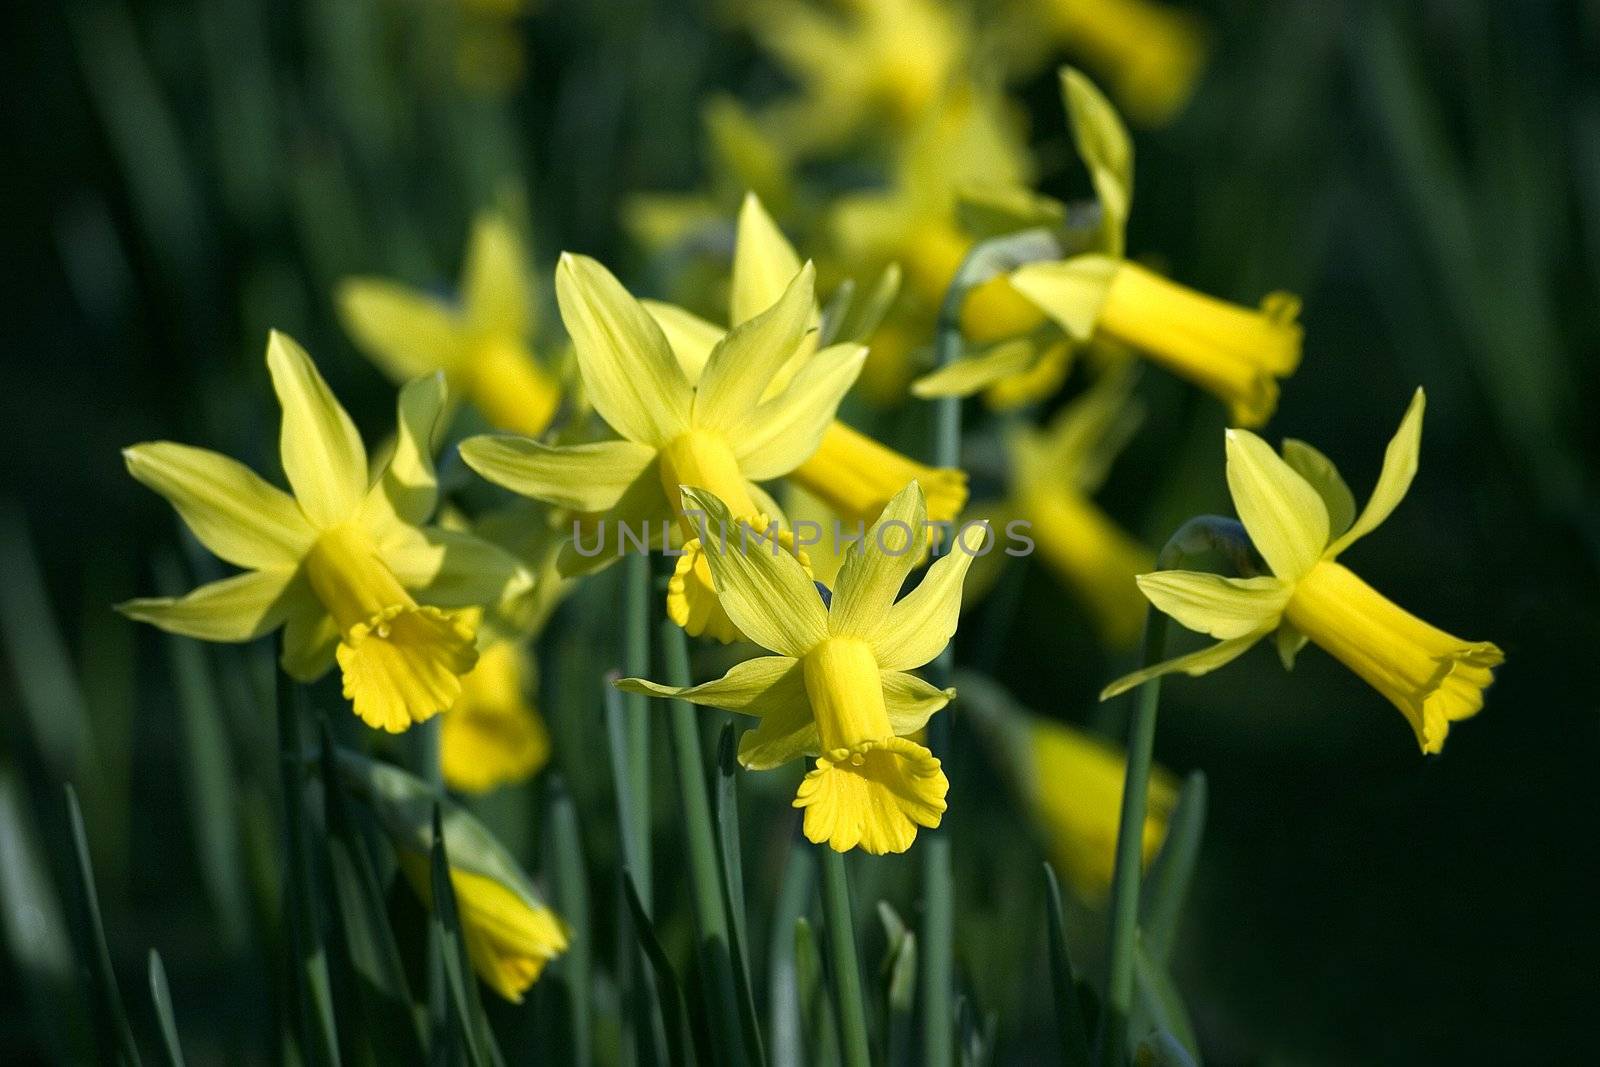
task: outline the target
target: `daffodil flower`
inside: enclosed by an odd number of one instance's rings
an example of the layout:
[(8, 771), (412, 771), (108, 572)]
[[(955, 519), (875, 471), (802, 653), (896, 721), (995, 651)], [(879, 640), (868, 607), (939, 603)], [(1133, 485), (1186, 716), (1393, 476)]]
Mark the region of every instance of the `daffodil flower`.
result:
[[(1030, 712), (1019, 705), (992, 680), (964, 673), (956, 679), (963, 693), (963, 705), (994, 754), (995, 762), (1011, 781), (1020, 800), (1037, 827), (1048, 854), (1081, 898), (1091, 902), (1103, 900), (1112, 882), (1127, 754), (1119, 747), (1074, 726)], [(1151, 767), (1141, 845), (1144, 863), (1149, 865), (1162, 846), (1178, 796), (1178, 781), (1164, 767)]]
[(498, 639), (481, 648), (476, 665), (461, 679), (461, 693), (443, 719), (440, 737), (440, 765), (446, 785), (458, 792), (482, 794), (498, 787), (523, 781), (537, 773), (548, 761), (551, 749), (549, 733), (542, 717), (526, 696), (534, 685), (532, 663), (517, 642)]
[[(885, 263), (898, 262), (904, 270), (907, 291), (898, 310), (871, 340), (872, 352), (863, 382), (869, 398), (884, 405), (901, 402), (912, 371), (915, 350), (931, 341), (934, 323), (947, 289), (974, 242), (958, 220), (960, 193), (968, 187), (1014, 187), (1027, 184), (1033, 169), (1020, 133), (998, 94), (975, 84), (957, 84), (947, 91), (908, 137), (894, 159), (887, 190), (842, 196), (830, 213), (829, 228), (843, 264), (852, 274), (865, 274)], [(1006, 277), (998, 277), (971, 291), (962, 307), (962, 330), (970, 340), (986, 344), (1016, 337), (1047, 322), (1040, 309), (1013, 289)]]
[(1090, 66), (1099, 70), (1129, 114), (1140, 124), (1159, 127), (1172, 119), (1188, 101), (1206, 61), (1207, 46), (1201, 25), (1191, 13), (1151, 0), (1048, 0), (1031, 8), (1036, 20)]
[(825, 12), (807, 0), (769, 0), (752, 6), (748, 22), (755, 37), (800, 82), (800, 95), (773, 106), (770, 121), (783, 142), (806, 154), (843, 147), (862, 132), (876, 126), (895, 134), (912, 127), (945, 87), (962, 58), (965, 31), (948, 6), (936, 0), (850, 0), (837, 15)]
[[(1115, 110), (1086, 77), (1071, 68), (1062, 70), (1063, 92), (1077, 148), (1090, 173), (1101, 213), (1103, 250), (1059, 260), (1029, 263), (1009, 273), (1009, 284), (1078, 342), (1097, 339), (1122, 345), (1218, 397), (1227, 407), (1233, 424), (1256, 427), (1269, 419), (1277, 404), (1279, 378), (1292, 374), (1300, 361), (1302, 332), (1297, 322), (1300, 301), (1288, 293), (1270, 293), (1257, 311), (1210, 297), (1161, 276), (1125, 257), (1124, 234), (1133, 194), (1133, 145)], [(966, 389), (989, 384), (1017, 369), (1001, 359), (990, 365), (943, 372)], [(919, 395), (931, 395), (925, 378)]]
[[(931, 522), (950, 522), (959, 515), (967, 499), (966, 474), (958, 469), (927, 467), (837, 420), (828, 425), (816, 452), (788, 474), (786, 479), (826, 503), (845, 523), (871, 524), (889, 500), (913, 479), (924, 487)], [(795, 250), (754, 194), (746, 195), (738, 219), (730, 292), (729, 321), (736, 328), (775, 303), (802, 265)], [(698, 380), (714, 346), (724, 338), (726, 331), (673, 306), (646, 301), (646, 306), (661, 325), (690, 380)], [(790, 365), (808, 356), (814, 335), (808, 334)], [(787, 380), (784, 368), (767, 391), (769, 395)]]
[(519, 436), (479, 436), (461, 444), (462, 458), (484, 477), (515, 492), (593, 516), (602, 547), (586, 560), (570, 542), (560, 561), (568, 574), (606, 564), (621, 554), (621, 534), (648, 535), (648, 545), (661, 546), (666, 520), (676, 516), (684, 542), (672, 604), (675, 619), (690, 631), (731, 641), (737, 634), (713, 594), (695, 515), (683, 513), (677, 488), (684, 483), (711, 490), (742, 520), (761, 527), (776, 519), (777, 506), (753, 483), (786, 475), (816, 452), (839, 403), (858, 376), (866, 351), (859, 345), (843, 344), (801, 354), (785, 387), (768, 397), (772, 380), (793, 360), (812, 325), (814, 270), (809, 263), (795, 274), (776, 303), (732, 329), (713, 347), (696, 379), (685, 373), (660, 325), (601, 264), (567, 253), (557, 270), (557, 295), (587, 393), (599, 414), (622, 439), (553, 447)]
[(351, 420), (299, 344), (274, 331), (267, 346), (267, 364), (283, 413), (280, 459), (294, 495), (276, 488), (242, 465), (217, 453), (165, 441), (136, 445), (124, 452), (130, 474), (171, 502), (195, 536), (218, 557), (243, 569), (243, 573), (201, 587), (180, 598), (135, 599), (118, 606), (121, 613), (171, 632), (213, 641), (246, 642), (284, 626), (282, 667), (298, 680), (313, 680), (337, 660), (356, 713), (370, 725), (396, 733), (451, 707), (477, 657), (472, 626), (447, 610), (495, 601), (526, 577), (507, 554), (467, 534), (421, 526), (435, 508), (437, 489), (431, 452), (445, 399), (445, 384), (437, 375), (412, 382), (399, 394), (397, 442), (387, 463), (369, 484), (366, 450)]
[(1271, 573), (1260, 577), (1228, 578), (1206, 573), (1162, 571), (1140, 576), (1139, 586), (1151, 603), (1186, 627), (1220, 639), (1217, 645), (1130, 674), (1105, 689), (1105, 699), (1166, 673), (1204, 674), (1229, 662), (1275, 630), (1280, 655), (1287, 669), (1308, 638), (1344, 663), (1395, 705), (1408, 720), (1424, 753), (1440, 752), (1453, 722), (1476, 715), (1503, 654), (1493, 643), (1464, 641), (1426, 623), (1389, 601), (1338, 561), (1343, 552), (1382, 523), (1405, 496), (1417, 469), (1425, 395), (1419, 388), (1388, 448), (1375, 491), (1358, 517), (1350, 491), (1328, 458), (1303, 442), (1286, 441), (1282, 457), (1256, 435), (1239, 429), (1226, 432), (1227, 476), (1234, 503), (1246, 531)]
[[(950, 552), (936, 559), (915, 591), (896, 601), (900, 588), (926, 546), (926, 511), (920, 488), (914, 482), (899, 493), (842, 566), (830, 605), (825, 607), (808, 575), (789, 554), (759, 545), (741, 546), (730, 531), (728, 549), (708, 556), (717, 591), (734, 623), (753, 641), (777, 654), (741, 662), (720, 679), (681, 689), (633, 677), (616, 683), (627, 692), (682, 699), (760, 718), (759, 725), (740, 739), (739, 760), (749, 770), (772, 769), (808, 754), (817, 760), (800, 785), (793, 804), (805, 810), (804, 831), (808, 839), (842, 852), (858, 847), (875, 854), (906, 851), (919, 828), (939, 825), (949, 784), (936, 757), (911, 738), (954, 696), (906, 672), (930, 662), (946, 647), (957, 626), (962, 582), (977, 549), (957, 537)], [(712, 493), (685, 486), (683, 496), (721, 530), (735, 526), (729, 511)]]
[(1014, 516), (1026, 520), (1040, 560), (1089, 607), (1105, 642), (1120, 647), (1136, 641), (1146, 612), (1134, 576), (1153, 568), (1154, 556), (1146, 547), (1118, 526), (1092, 499), (1116, 455), (1142, 416), (1130, 400), (1130, 376), (1111, 372), (1057, 414), (1047, 429), (1019, 428), (1007, 435), (1007, 449), (1012, 461), (1011, 496), (993, 516), (997, 526)]
[(338, 288), (338, 305), (345, 327), (359, 348), (398, 382), (437, 371), (444, 371), (453, 395), (467, 398), (495, 427), (536, 437), (545, 431), (556, 413), (562, 396), (556, 379), (534, 358), (528, 343), (533, 330), (533, 298), (526, 281), (526, 259), (513, 226), (502, 216), (485, 212), (474, 222), (460, 286), (461, 305), (451, 306), (426, 293), (384, 279), (360, 277), (346, 279)]

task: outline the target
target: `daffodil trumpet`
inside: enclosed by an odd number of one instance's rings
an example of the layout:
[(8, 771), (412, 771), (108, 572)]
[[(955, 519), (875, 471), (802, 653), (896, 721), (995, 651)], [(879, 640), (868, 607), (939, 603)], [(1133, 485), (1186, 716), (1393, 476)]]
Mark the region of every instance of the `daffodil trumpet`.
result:
[[(794, 804), (805, 810), (803, 825), (807, 838), (842, 852), (858, 847), (875, 854), (907, 851), (919, 829), (939, 826), (948, 785), (939, 760), (913, 738), (954, 695), (907, 672), (934, 659), (949, 643), (959, 615), (961, 585), (976, 550), (962, 535), (931, 565), (916, 590), (896, 601), (900, 588), (926, 547), (926, 510), (920, 487), (913, 482), (892, 500), (867, 537), (847, 557), (826, 608), (806, 572), (788, 552), (731, 550), (707, 555), (716, 589), (732, 620), (748, 638), (776, 654), (741, 662), (720, 679), (693, 686), (665, 686), (636, 676), (616, 682), (624, 691), (685, 700), (757, 717), (760, 724), (741, 738), (738, 760), (749, 770), (771, 769), (807, 755), (815, 761), (798, 788)], [(715, 524), (734, 524), (728, 508), (711, 493), (685, 486), (684, 506), (703, 510)]]
[(399, 394), (397, 443), (375, 478), (369, 480), (366, 451), (350, 418), (299, 344), (274, 331), (267, 346), (267, 364), (283, 413), (280, 453), (292, 496), (220, 454), (169, 442), (137, 444), (124, 451), (129, 473), (172, 503), (195, 536), (218, 557), (243, 569), (242, 573), (201, 587), (180, 598), (139, 598), (118, 606), (123, 614), (174, 633), (216, 641), (243, 642), (284, 627), (282, 666), (296, 680), (314, 680), (337, 661), (354, 711), (367, 725), (398, 733), (449, 708), (461, 691), (461, 678), (475, 665), (474, 625), (454, 609), (495, 602), (517, 589), (528, 576), (508, 554), (468, 534), (423, 525), (435, 507), (438, 493), (432, 455), (446, 397), (444, 379), (437, 374), (409, 383)]
[(1329, 652), (1375, 688), (1403, 714), (1424, 753), (1441, 752), (1452, 723), (1477, 714), (1503, 654), (1493, 643), (1462, 640), (1419, 619), (1381, 595), (1339, 560), (1346, 549), (1379, 526), (1402, 500), (1417, 470), (1424, 402), (1419, 388), (1389, 445), (1375, 490), (1358, 516), (1352, 494), (1331, 461), (1305, 442), (1286, 441), (1281, 455), (1249, 431), (1229, 430), (1226, 439), (1228, 484), (1242, 524), (1269, 573), (1237, 578), (1174, 570), (1141, 575), (1138, 584), (1153, 606), (1187, 627), (1219, 639), (1215, 646), (1142, 669), (1106, 687), (1107, 697), (1175, 671), (1198, 676), (1229, 662), (1270, 634), (1287, 669), (1308, 639)]

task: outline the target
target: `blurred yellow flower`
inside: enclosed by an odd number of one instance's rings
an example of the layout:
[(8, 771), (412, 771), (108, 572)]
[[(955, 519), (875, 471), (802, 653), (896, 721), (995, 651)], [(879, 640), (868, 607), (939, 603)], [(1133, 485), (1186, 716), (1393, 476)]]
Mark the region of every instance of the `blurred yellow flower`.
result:
[(527, 578), (511, 557), (470, 535), (421, 525), (431, 514), (438, 498), (432, 454), (445, 398), (444, 381), (437, 375), (412, 382), (399, 395), (397, 444), (376, 478), (368, 483), (367, 454), (353, 423), (299, 344), (274, 331), (267, 346), (267, 364), (283, 411), (280, 458), (294, 495), (281, 491), (233, 460), (209, 451), (168, 442), (134, 445), (124, 452), (130, 474), (171, 502), (198, 539), (220, 558), (245, 569), (242, 574), (203, 586), (183, 597), (136, 599), (118, 606), (125, 615), (175, 633), (216, 641), (248, 641), (284, 626), (283, 668), (302, 681), (320, 676), (337, 658), (354, 711), (369, 725), (396, 733), (451, 707), (476, 659), (471, 624), (444, 610), (495, 602)]
[[(843, 851), (858, 847), (875, 854), (906, 851), (920, 827), (937, 827), (943, 814), (948, 783), (937, 758), (911, 738), (955, 695), (905, 672), (930, 662), (948, 645), (958, 622), (962, 584), (975, 550), (956, 538), (951, 551), (934, 562), (914, 591), (897, 601), (900, 588), (926, 547), (927, 518), (920, 488), (913, 482), (892, 500), (877, 523), (845, 559), (828, 608), (802, 568), (788, 553), (737, 547), (707, 555), (717, 589), (730, 616), (750, 639), (778, 654), (741, 662), (720, 679), (681, 689), (631, 677), (616, 683), (625, 691), (659, 697), (674, 697), (759, 717), (759, 725), (740, 739), (739, 760), (748, 769), (770, 769), (809, 754), (818, 758), (798, 789), (794, 805), (805, 810), (804, 831), (809, 840)], [(735, 520), (713, 495), (686, 487), (684, 498), (705, 511), (717, 527), (732, 529)]]
[[(866, 354), (860, 345), (842, 344), (817, 351), (804, 340), (812, 330), (814, 270), (808, 262), (788, 281), (778, 301), (721, 336), (694, 373), (686, 373), (660, 324), (601, 264), (567, 253), (556, 272), (558, 297), (587, 393), (598, 412), (621, 439), (552, 447), (524, 437), (478, 436), (461, 444), (463, 460), (486, 478), (515, 492), (593, 516), (601, 547), (586, 558), (568, 543), (560, 559), (568, 575), (607, 564), (621, 553), (623, 532), (639, 535), (647, 546), (663, 546), (666, 520), (676, 515), (684, 545), (668, 601), (672, 618), (691, 632), (729, 641), (738, 635), (713, 593), (695, 516), (681, 510), (680, 485), (709, 489), (742, 520), (764, 528), (778, 508), (754, 482), (782, 477), (816, 452), (839, 403), (857, 377)], [(775, 396), (768, 393), (780, 373), (787, 379)], [(780, 534), (791, 547), (792, 533)]]
[(1139, 577), (1139, 586), (1153, 604), (1186, 627), (1220, 639), (1214, 646), (1136, 672), (1106, 687), (1104, 699), (1161, 675), (1177, 671), (1197, 676), (1224, 665), (1276, 629), (1279, 653), (1287, 669), (1308, 638), (1339, 659), (1392, 702), (1408, 720), (1424, 753), (1440, 752), (1453, 722), (1476, 715), (1504, 653), (1492, 643), (1464, 641), (1426, 623), (1393, 604), (1337, 561), (1346, 548), (1381, 524), (1404, 497), (1416, 472), (1425, 398), (1419, 388), (1387, 450), (1377, 486), (1358, 517), (1351, 492), (1329, 460), (1304, 442), (1286, 441), (1282, 457), (1256, 435), (1236, 429), (1226, 434), (1229, 487), (1242, 523), (1270, 571), (1266, 577), (1232, 578), (1187, 571), (1160, 571)]
[(1012, 464), (1012, 488), (1008, 512), (1029, 521), (1029, 536), (1036, 542), (1039, 558), (1087, 606), (1104, 641), (1117, 647), (1133, 644), (1142, 629), (1145, 607), (1134, 577), (1153, 568), (1154, 556), (1146, 547), (1115, 524), (1090, 498), (1103, 481), (1112, 461), (1143, 416), (1130, 400), (1131, 382), (1127, 373), (1110, 372), (1056, 415), (1047, 429), (1019, 428), (1007, 437)]
[(883, 130), (892, 136), (914, 125), (945, 87), (964, 60), (964, 43), (971, 35), (950, 6), (935, 0), (838, 0), (832, 12), (811, 0), (759, 0), (744, 5), (745, 18), (756, 38), (799, 83), (800, 94), (774, 106), (769, 117), (780, 141), (805, 154), (841, 148), (863, 133)]
[(439, 756), (445, 782), (457, 792), (480, 793), (525, 780), (540, 771), (550, 757), (550, 739), (545, 723), (527, 695), (534, 683), (532, 664), (513, 641), (497, 641), (480, 650), (477, 665), (462, 678), (461, 694), (442, 721)]
[(359, 277), (343, 280), (336, 299), (344, 326), (358, 347), (391, 377), (402, 381), (437, 370), (445, 373), (453, 395), (465, 397), (497, 428), (535, 436), (542, 434), (556, 414), (562, 396), (557, 379), (536, 360), (528, 344), (535, 326), (532, 319), (533, 296), (527, 283), (525, 255), (513, 225), (499, 214), (483, 213), (473, 225), (460, 286), (460, 305), (454, 307), (417, 290), (383, 279)]
[(1139, 125), (1158, 126), (1170, 121), (1189, 100), (1206, 61), (1207, 46), (1201, 22), (1189, 12), (1151, 0), (1044, 0), (1040, 3), (1024, 5), (1032, 15), (1031, 24), (1045, 27), (1070, 51), (1101, 74), (1125, 109)]

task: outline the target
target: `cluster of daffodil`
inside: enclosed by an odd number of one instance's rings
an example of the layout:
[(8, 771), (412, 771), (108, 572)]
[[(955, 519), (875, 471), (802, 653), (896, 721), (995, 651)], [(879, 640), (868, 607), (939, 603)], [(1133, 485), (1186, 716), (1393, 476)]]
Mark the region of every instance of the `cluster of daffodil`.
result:
[[(794, 800), (807, 838), (838, 851), (904, 852), (945, 813), (950, 782), (922, 730), (957, 694), (914, 675), (952, 642), (975, 548), (965, 472), (923, 463), (862, 430), (908, 398), (986, 397), (1005, 456), (1001, 492), (972, 507), (994, 529), (1024, 520), (1042, 561), (1113, 649), (1131, 644), (1150, 605), (1221, 643), (1132, 674), (1106, 688), (1107, 698), (1168, 672), (1206, 673), (1273, 633), (1286, 667), (1308, 639), (1331, 652), (1402, 710), (1425, 752), (1439, 752), (1452, 722), (1477, 713), (1501, 652), (1492, 644), (1460, 641), (1393, 606), (1337, 560), (1396, 507), (1416, 471), (1422, 410), (1420, 389), (1362, 513), (1329, 459), (1302, 442), (1287, 441), (1281, 456), (1246, 428), (1267, 423), (1302, 351), (1297, 299), (1277, 292), (1250, 309), (1200, 294), (1128, 257), (1124, 237), (1133, 195), (1133, 142), (1111, 102), (1077, 70), (1062, 71), (1064, 109), (1095, 198), (1065, 206), (1030, 190), (1036, 170), (1000, 87), (1007, 71), (979, 71), (976, 28), (935, 0), (858, 0), (830, 13), (792, 0), (769, 0), (748, 12), (760, 40), (797, 78), (799, 93), (754, 116), (730, 102), (707, 112), (734, 173), (755, 173), (787, 210), (803, 200), (795, 165), (879, 137), (882, 186), (840, 195), (811, 214), (817, 262), (803, 260), (758, 195), (746, 191), (732, 223), (731, 258), (686, 305), (637, 298), (600, 261), (568, 252), (555, 269), (554, 292), (573, 358), (564, 364), (537, 356), (536, 299), (514, 224), (491, 212), (474, 224), (455, 302), (380, 278), (348, 279), (336, 299), (354, 343), (400, 385), (396, 432), (373, 466), (355, 426), (303, 349), (274, 332), (266, 361), (283, 414), (279, 454), (289, 493), (223, 455), (163, 441), (127, 449), (130, 473), (170, 501), (199, 542), (242, 572), (179, 597), (131, 600), (121, 610), (169, 631), (214, 641), (248, 641), (282, 628), (282, 669), (307, 682), (337, 666), (355, 715), (391, 734), (444, 714), (439, 768), (449, 788), (473, 794), (530, 777), (550, 758), (550, 737), (531, 699), (537, 667), (529, 648), (572, 583), (635, 550), (676, 556), (661, 611), (689, 634), (768, 650), (703, 683), (672, 687), (634, 676), (616, 683), (628, 693), (677, 698), (756, 718), (737, 755), (750, 771), (806, 761)], [(1092, 499), (1143, 414), (1133, 392), (1140, 358), (1220, 399), (1227, 416), (1227, 481), (1260, 572), (1233, 577), (1156, 568), (1156, 554)], [(1087, 897), (1111, 880), (1124, 757), (1110, 746), (1044, 718), (977, 712), (1054, 855)], [(1170, 116), (1187, 96), (1204, 54), (1197, 27), (1147, 0), (1099, 0), (1011, 9), (996, 32), (1060, 33), (1107, 71), (1120, 99), (1147, 121)], [(565, 928), (485, 831), (458, 815), (446, 830), (470, 959), (493, 989), (515, 1000), (565, 946)], [(353, 762), (348, 774), (385, 815), (407, 876), (429, 901), (427, 786), (381, 765)], [(512, 497), (498, 511), (441, 506), (435, 454), (463, 402), (477, 432), (458, 442), (461, 462)], [(732, 209), (713, 196), (638, 204), (634, 217), (658, 245), (699, 226), (727, 230)], [(1158, 848), (1177, 787), (1163, 772), (1152, 776), (1141, 853)], [(849, 551), (801, 536), (800, 515), (855, 528)], [(1046, 421), (1033, 417), (1080, 372), (1088, 384)], [(935, 369), (926, 361), (940, 328), (956, 340), (956, 358)]]

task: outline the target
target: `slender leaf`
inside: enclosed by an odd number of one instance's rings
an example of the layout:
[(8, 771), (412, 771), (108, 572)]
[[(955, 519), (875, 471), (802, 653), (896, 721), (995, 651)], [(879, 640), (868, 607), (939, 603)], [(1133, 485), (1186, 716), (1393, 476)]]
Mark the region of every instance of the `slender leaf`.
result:
[(697, 1062), (713, 1062), (709, 1049), (697, 1049), (681, 985), (646, 913), (630, 871), (624, 869), (623, 874), (624, 896), (638, 941), (653, 969), (658, 997), (663, 1011), (669, 1062), (675, 1066)]
[(1133, 1033), (1143, 1035), (1153, 1030), (1167, 1034), (1176, 1039), (1197, 1063), (1200, 1057), (1198, 1042), (1183, 999), (1165, 966), (1152, 958), (1140, 942), (1135, 957), (1135, 995), (1133, 1019)]
[(152, 998), (162, 1038), (166, 1061), (172, 1067), (183, 1067), (184, 1063), (168, 984), (163, 963), (158, 952), (152, 949), (149, 955), (149, 981)]
[(845, 856), (824, 845), (818, 847), (822, 854), (823, 884), (823, 911), (828, 937), (830, 972), (844, 1060), (847, 1067), (870, 1067), (870, 1046), (865, 1015), (865, 1000), (860, 971)]
[(1170, 959), (1183, 909), (1201, 848), (1207, 807), (1207, 782), (1203, 771), (1194, 771), (1186, 778), (1169, 823), (1166, 838), (1159, 853), (1150, 866), (1141, 898), (1140, 923), (1142, 943), (1152, 960), (1163, 964)]
[(430, 924), (433, 939), (439, 947), (448, 998), (446, 1034), (436, 1036), (435, 1044), (450, 1047), (459, 1043), (468, 1063), (476, 1067), (487, 1067), (489, 1060), (481, 1042), (479, 1025), (473, 1014), (468, 992), (468, 985), (474, 981), (465, 949), (449, 867), (442, 817), (436, 805), (433, 824), (433, 844), (430, 854), (431, 917)]
[(801, 1067), (807, 1016), (803, 1009), (802, 991), (797, 970), (796, 947), (796, 925), (812, 900), (816, 859), (814, 849), (797, 832), (793, 836), (772, 916), (767, 973), (768, 1052), (774, 1067)]
[(116, 1060), (137, 1067), (141, 1060), (128, 1020), (112, 965), (94, 882), (93, 870), (79, 802), (73, 786), (69, 783), (64, 786), (69, 825), (73, 841), (80, 932), (87, 943), (79, 945), (82, 962), (92, 979), (96, 997), (96, 1031), (102, 1058), (108, 1062)]
[(815, 934), (808, 920), (803, 916), (796, 919), (794, 929), (794, 959), (798, 994), (804, 1025), (805, 1049), (808, 1054), (807, 1061), (815, 1067), (831, 1067), (841, 1061), (838, 1032), (833, 1010), (833, 1002), (824, 979), (822, 958)]
[(915, 934), (886, 902), (880, 902), (878, 909), (880, 918), (885, 928), (887, 946), (882, 968), (884, 1014), (884, 1062), (891, 1065), (910, 1065), (914, 1063), (914, 1018), (917, 969), (917, 942)]
[(554, 979), (566, 988), (572, 1060), (580, 1064), (592, 1063), (593, 1051), (592, 965), (590, 902), (584, 857), (576, 807), (561, 777), (552, 773), (547, 780), (548, 812), (547, 861), (553, 889), (553, 905), (571, 930), (568, 951), (551, 965), (552, 973), (546, 980)]
[(1043, 868), (1050, 960), (1057, 1030), (1061, 1048), (1061, 1062), (1069, 1067), (1087, 1067), (1091, 1060), (1089, 1031), (1082, 1013), (1074, 969), (1068, 952), (1059, 884), (1052, 866), (1046, 861)]

